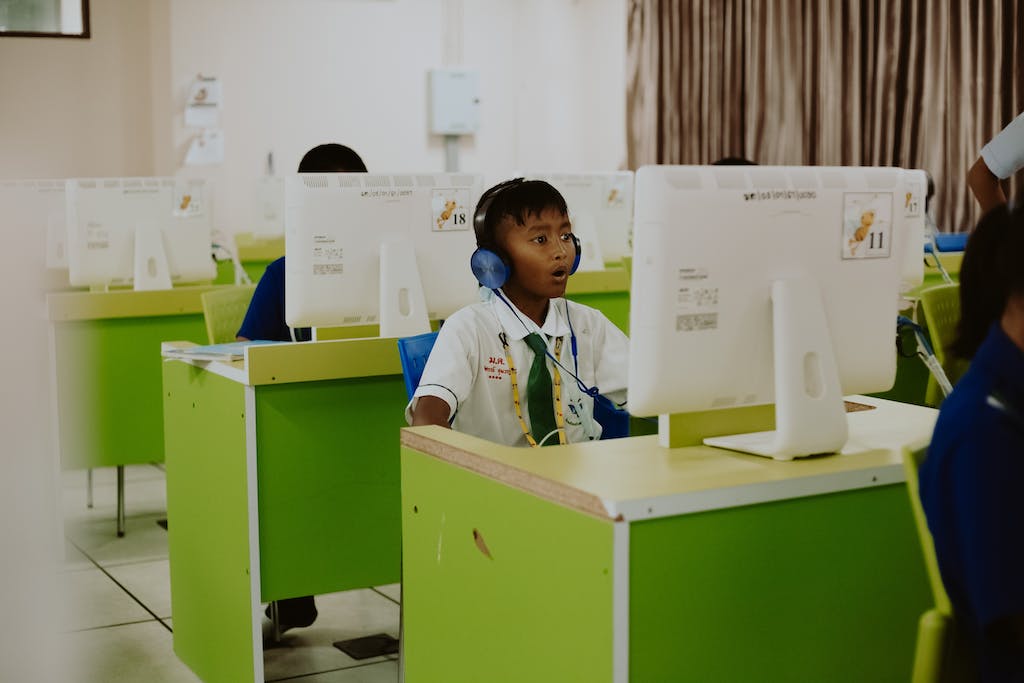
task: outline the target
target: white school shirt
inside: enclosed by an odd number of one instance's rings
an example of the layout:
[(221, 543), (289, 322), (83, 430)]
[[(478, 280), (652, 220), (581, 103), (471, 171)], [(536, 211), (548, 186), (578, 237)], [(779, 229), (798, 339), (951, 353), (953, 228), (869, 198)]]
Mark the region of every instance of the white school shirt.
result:
[[(601, 393), (618, 404), (625, 403), (628, 363), (628, 338), (600, 312), (590, 307), (560, 298), (552, 299), (544, 323), (540, 328), (520, 311), (492, 295), (489, 300), (460, 309), (444, 322), (423, 372), (419, 385), (406, 409), (406, 421), (411, 424), (413, 407), (420, 396), (435, 396), (449, 403), (449, 420), (453, 429), (505, 445), (528, 446), (528, 442), (516, 417), (509, 366), (499, 333), (505, 333), (516, 373), (523, 420), (530, 427), (527, 387), (529, 372), (535, 355), (523, 339), (530, 331), (540, 331), (553, 355), (557, 336), (564, 337), (559, 360), (569, 372), (575, 373), (589, 387), (597, 386)], [(567, 371), (556, 369), (561, 379), (561, 399), (568, 443), (600, 438), (601, 427), (593, 419), (593, 400), (579, 389), (575, 380)], [(576, 336), (578, 373), (574, 367), (569, 321)], [(559, 443), (556, 433), (546, 443)], [(554, 365), (549, 358), (547, 364), (550, 371)]]
[(1021, 113), (981, 149), (981, 156), (989, 170), (999, 179), (1006, 179), (1024, 166), (1024, 113)]

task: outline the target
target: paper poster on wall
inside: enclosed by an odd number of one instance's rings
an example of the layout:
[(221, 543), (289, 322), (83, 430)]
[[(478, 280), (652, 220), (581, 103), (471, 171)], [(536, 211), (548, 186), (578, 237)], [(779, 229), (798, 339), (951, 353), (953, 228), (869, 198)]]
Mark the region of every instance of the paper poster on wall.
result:
[(185, 124), (190, 127), (213, 128), (219, 126), (219, 114), (222, 101), (222, 89), (220, 81), (215, 78), (198, 76), (190, 85), (185, 112)]
[(187, 153), (185, 161), (186, 165), (210, 165), (223, 163), (224, 157), (224, 145), (223, 132), (219, 129), (204, 129), (201, 134), (192, 140)]

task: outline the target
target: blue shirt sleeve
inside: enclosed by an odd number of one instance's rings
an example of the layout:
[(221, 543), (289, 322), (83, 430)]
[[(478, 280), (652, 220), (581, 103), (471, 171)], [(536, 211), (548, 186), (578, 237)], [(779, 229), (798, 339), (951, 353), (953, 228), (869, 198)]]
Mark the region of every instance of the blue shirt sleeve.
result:
[[(242, 325), (236, 334), (251, 340), (292, 341), (292, 337), (285, 319), (285, 256), (268, 265), (256, 288)], [(310, 336), (308, 328), (298, 328), (296, 332), (296, 339), (301, 341), (308, 340)]]

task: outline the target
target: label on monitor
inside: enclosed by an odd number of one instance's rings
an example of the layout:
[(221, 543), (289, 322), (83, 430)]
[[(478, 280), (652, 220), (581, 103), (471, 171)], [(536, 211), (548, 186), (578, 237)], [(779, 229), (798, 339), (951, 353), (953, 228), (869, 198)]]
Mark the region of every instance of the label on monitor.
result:
[(177, 218), (192, 218), (202, 216), (204, 211), (203, 184), (198, 182), (180, 182), (175, 184), (172, 213)]
[(343, 248), (337, 244), (335, 239), (329, 235), (317, 234), (312, 237), (311, 271), (314, 276), (333, 276), (342, 275), (344, 271), (344, 259)]
[(708, 269), (697, 267), (685, 267), (678, 270), (677, 277), (676, 321), (676, 332), (692, 332), (718, 329), (719, 288), (710, 281)]
[(85, 245), (87, 251), (105, 250), (110, 248), (111, 244), (110, 231), (105, 225), (91, 221), (86, 225), (85, 238)]
[(888, 258), (891, 254), (893, 235), (893, 193), (881, 193), (863, 192), (861, 193), (844, 193), (844, 197), (841, 236), (841, 252), (843, 260), (871, 258)]
[(633, 179), (627, 176), (610, 178), (606, 181), (605, 196), (605, 204), (606, 208), (619, 208), (624, 207), (626, 194), (630, 183)]
[(919, 184), (907, 181), (906, 186), (907, 190), (905, 194), (904, 211), (905, 216), (911, 218), (918, 217), (921, 213), (924, 201), (924, 194), (923, 189)]
[(470, 204), (470, 190), (466, 188), (439, 188), (433, 190), (431, 202), (432, 214), (432, 231), (439, 232), (465, 231), (470, 229), (471, 223), (471, 213), (473, 208)]

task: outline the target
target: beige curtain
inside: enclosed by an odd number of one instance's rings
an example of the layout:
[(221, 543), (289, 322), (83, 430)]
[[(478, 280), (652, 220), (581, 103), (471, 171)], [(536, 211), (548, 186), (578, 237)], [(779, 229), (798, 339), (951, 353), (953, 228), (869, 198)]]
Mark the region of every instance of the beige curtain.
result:
[[(985, 142), (1024, 109), (1024, 0), (629, 0), (628, 29), (627, 139), (630, 168), (656, 163), (706, 164), (725, 156), (743, 156), (763, 164), (824, 165), (892, 165), (929, 170), (937, 184), (936, 214), (941, 230), (968, 230), (980, 215), (966, 184), (966, 173)], [(1019, 173), (1009, 189), (1014, 196), (1024, 187)]]

